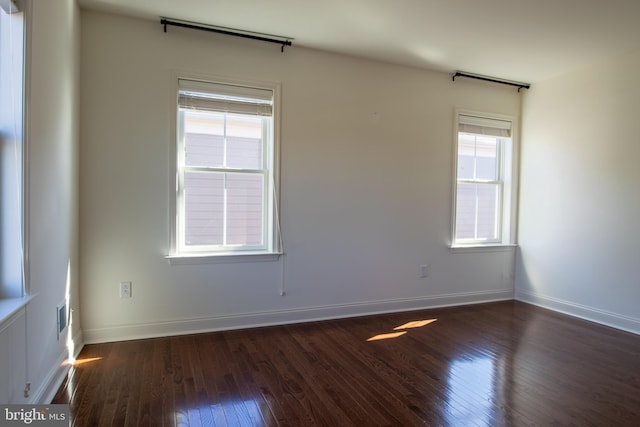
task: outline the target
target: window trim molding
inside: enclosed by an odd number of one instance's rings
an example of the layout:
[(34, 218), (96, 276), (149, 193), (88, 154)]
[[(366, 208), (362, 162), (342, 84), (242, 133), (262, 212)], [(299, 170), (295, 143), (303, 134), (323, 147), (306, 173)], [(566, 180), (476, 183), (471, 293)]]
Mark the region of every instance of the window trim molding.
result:
[(513, 251), (519, 246), (516, 244), (488, 244), (482, 245), (475, 244), (473, 245), (454, 245), (450, 246), (449, 251), (452, 253), (463, 253), (486, 252), (506, 252)]
[(17, 313), (23, 310), (35, 297), (35, 295), (25, 295), (21, 297), (0, 299), (0, 333), (15, 319)]
[(201, 264), (224, 263), (249, 262), (260, 262), (277, 261), (281, 255), (285, 255), (281, 252), (252, 252), (248, 251), (244, 253), (221, 252), (217, 253), (190, 253), (164, 256), (170, 265), (194, 265)]
[[(519, 164), (519, 124), (516, 116), (457, 108), (454, 111), (453, 129), (452, 186), (450, 237), (449, 247), (452, 252), (467, 252), (509, 250), (517, 245), (517, 215)], [(506, 165), (500, 165), (503, 169), (503, 190), (500, 196), (502, 205), (501, 234), (499, 241), (489, 241), (484, 244), (477, 241), (472, 241), (467, 244), (456, 242), (455, 236), (456, 228), (457, 177), (459, 117), (461, 115), (470, 116), (507, 121), (511, 121), (511, 164), (509, 169)], [(503, 164), (506, 154), (503, 146), (500, 161)]]
[[(281, 99), (281, 83), (272, 81), (241, 79), (220, 75), (214, 75), (174, 69), (170, 72), (169, 95), (169, 144), (169, 248), (168, 253), (165, 257), (171, 265), (235, 262), (276, 261), (282, 253), (279, 218), (280, 206), (279, 190), (280, 186), (280, 121)], [(190, 80), (227, 85), (247, 86), (271, 90), (273, 94), (273, 109), (272, 114), (273, 140), (270, 148), (273, 160), (271, 173), (268, 174), (269, 186), (274, 194), (266, 195), (273, 199), (272, 207), (267, 214), (270, 227), (268, 243), (264, 250), (224, 251), (204, 251), (182, 252), (179, 249), (178, 235), (179, 231), (177, 197), (179, 183), (178, 178), (179, 171), (178, 164), (178, 92), (180, 79)]]

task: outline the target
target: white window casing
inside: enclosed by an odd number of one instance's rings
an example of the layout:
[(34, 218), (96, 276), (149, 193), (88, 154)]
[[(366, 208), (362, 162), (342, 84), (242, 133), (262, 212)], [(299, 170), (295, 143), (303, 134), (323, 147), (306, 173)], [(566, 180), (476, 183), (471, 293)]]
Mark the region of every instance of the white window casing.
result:
[(464, 248), (494, 248), (502, 246), (506, 247), (515, 245), (515, 192), (517, 187), (515, 181), (517, 164), (516, 121), (513, 117), (458, 110), (455, 119), (454, 168), (454, 190), (453, 195), (451, 248), (455, 249)]
[(168, 257), (171, 263), (222, 262), (250, 260), (257, 261), (276, 259), (281, 250), (281, 243), (278, 212), (278, 124), (279, 84), (244, 82), (181, 76), (177, 78), (177, 89), (174, 93), (176, 117), (175, 126), (174, 162), (175, 190), (172, 195), (171, 251)]

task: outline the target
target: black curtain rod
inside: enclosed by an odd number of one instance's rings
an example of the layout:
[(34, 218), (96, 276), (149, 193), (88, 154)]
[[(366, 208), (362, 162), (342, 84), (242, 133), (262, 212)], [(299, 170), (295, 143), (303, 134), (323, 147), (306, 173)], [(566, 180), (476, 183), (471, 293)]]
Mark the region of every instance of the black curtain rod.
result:
[(487, 81), (502, 84), (518, 87), (518, 93), (522, 88), (529, 89), (531, 84), (505, 80), (491, 77), (474, 74), (457, 71), (453, 76), (452, 80), (455, 81), (455, 77), (464, 77)]
[(280, 39), (269, 37), (263, 34), (238, 31), (233, 30), (233, 29), (211, 26), (184, 21), (173, 20), (162, 17), (160, 22), (164, 27), (164, 32), (167, 32), (167, 25), (176, 26), (186, 28), (206, 31), (256, 40), (273, 43), (281, 45), (281, 52), (283, 52), (285, 46), (291, 46), (292, 44), (291, 39), (282, 36)]

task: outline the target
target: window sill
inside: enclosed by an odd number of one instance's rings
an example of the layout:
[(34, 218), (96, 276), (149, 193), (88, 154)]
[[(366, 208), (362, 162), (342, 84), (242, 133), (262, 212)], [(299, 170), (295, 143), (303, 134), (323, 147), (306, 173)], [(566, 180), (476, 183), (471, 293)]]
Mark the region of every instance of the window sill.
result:
[(29, 303), (33, 299), (33, 295), (27, 295), (27, 296), (15, 298), (0, 299), (0, 325), (1, 325)]
[(165, 257), (171, 265), (182, 265), (205, 264), (226, 263), (249, 262), (260, 262), (277, 261), (283, 253), (279, 252), (260, 252), (230, 253), (226, 252), (224, 253), (185, 254), (169, 255)]
[(485, 252), (507, 252), (515, 250), (517, 248), (517, 244), (488, 244), (486, 245), (460, 245), (452, 246), (449, 248), (452, 253), (462, 253)]

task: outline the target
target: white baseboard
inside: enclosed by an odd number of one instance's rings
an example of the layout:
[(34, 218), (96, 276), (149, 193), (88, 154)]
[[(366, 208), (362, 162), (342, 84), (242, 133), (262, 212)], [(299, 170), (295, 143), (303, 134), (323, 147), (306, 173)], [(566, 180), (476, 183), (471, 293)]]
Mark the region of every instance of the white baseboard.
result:
[(586, 320), (629, 332), (640, 335), (640, 319), (622, 315), (611, 312), (556, 298), (529, 292), (520, 291), (516, 291), (515, 299), (521, 301), (559, 312)]
[[(31, 404), (47, 404), (52, 401), (60, 386), (63, 382), (65, 377), (69, 371), (71, 366), (68, 362), (69, 356), (67, 352), (63, 352), (59, 357), (57, 362), (42, 383), (38, 390), (37, 390), (29, 397), (28, 402)], [(82, 331), (77, 331), (73, 338), (74, 345), (74, 358), (78, 356), (83, 346), (82, 339)]]
[(490, 291), (449, 294), (418, 298), (388, 300), (358, 303), (258, 312), (224, 316), (180, 320), (154, 323), (125, 325), (106, 328), (87, 329), (83, 330), (84, 342), (88, 344), (180, 335), (227, 330), (287, 324), (379, 314), (394, 312), (409, 311), (440, 307), (472, 304), (513, 299), (513, 290), (492, 290)]

